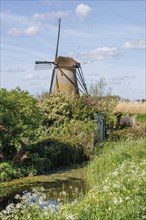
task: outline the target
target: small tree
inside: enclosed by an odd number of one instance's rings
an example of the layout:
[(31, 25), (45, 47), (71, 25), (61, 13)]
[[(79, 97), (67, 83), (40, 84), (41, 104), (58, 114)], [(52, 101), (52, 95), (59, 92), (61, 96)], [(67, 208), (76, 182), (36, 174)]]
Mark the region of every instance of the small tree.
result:
[(36, 130), (39, 126), (41, 123), (42, 119), (41, 112), (37, 104), (37, 100), (30, 95), (27, 91), (22, 91), (21, 89), (17, 88), (10, 91), (8, 91), (5, 89), (1, 89), (0, 92), (0, 142), (2, 158), (5, 156), (5, 157), (10, 158), (14, 157), (14, 155), (23, 148), (24, 148), (25, 144), (33, 140), (36, 136)]
[(105, 96), (110, 96), (112, 91), (112, 88), (111, 87), (107, 87), (107, 83), (104, 77), (103, 77), (100, 79), (95, 83), (90, 85), (89, 92), (90, 95), (92, 96), (96, 96), (100, 97)]

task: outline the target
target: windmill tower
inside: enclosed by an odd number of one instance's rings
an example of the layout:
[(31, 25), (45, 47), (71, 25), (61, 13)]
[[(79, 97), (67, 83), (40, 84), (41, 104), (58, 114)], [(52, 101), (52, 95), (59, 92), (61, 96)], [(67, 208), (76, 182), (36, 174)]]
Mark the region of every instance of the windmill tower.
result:
[(50, 88), (50, 94), (56, 94), (60, 92), (61, 93), (69, 95), (79, 95), (80, 93), (84, 94), (86, 93), (87, 95), (87, 90), (83, 73), (80, 63), (70, 57), (58, 56), (58, 52), (60, 35), (61, 19), (59, 19), (58, 33), (56, 51), (55, 56), (55, 60), (53, 61), (35, 61), (35, 65), (36, 69), (46, 69), (51, 65), (55, 66), (53, 68), (51, 79)]

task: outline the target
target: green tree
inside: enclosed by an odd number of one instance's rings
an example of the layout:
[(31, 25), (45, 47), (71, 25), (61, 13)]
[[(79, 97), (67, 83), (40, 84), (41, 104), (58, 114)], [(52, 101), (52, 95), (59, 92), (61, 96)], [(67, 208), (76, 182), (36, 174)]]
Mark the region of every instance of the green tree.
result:
[(25, 147), (25, 144), (30, 142), (34, 140), (37, 134), (37, 129), (40, 125), (42, 121), (42, 115), (37, 103), (38, 101), (33, 97), (26, 91), (22, 91), (19, 87), (10, 91), (8, 91), (5, 89), (1, 89), (0, 92), (0, 153), (2, 158), (7, 158), (14, 159), (14, 155), (16, 156), (21, 155), (21, 153)]
[(100, 79), (95, 83), (90, 85), (89, 92), (90, 95), (93, 96), (100, 96), (98, 97), (106, 96), (110, 96), (112, 92), (112, 88), (110, 87), (108, 87), (107, 83), (104, 77), (103, 77)]

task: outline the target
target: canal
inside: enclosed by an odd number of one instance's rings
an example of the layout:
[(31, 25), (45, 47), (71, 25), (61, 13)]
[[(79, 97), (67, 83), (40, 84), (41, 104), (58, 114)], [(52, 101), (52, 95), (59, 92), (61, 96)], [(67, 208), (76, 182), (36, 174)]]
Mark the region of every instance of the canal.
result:
[(80, 193), (85, 193), (87, 190), (86, 172), (86, 168), (84, 167), (77, 167), (79, 168), (74, 168), (63, 170), (57, 171), (54, 173), (46, 175), (35, 176), (12, 180), (12, 181), (0, 183), (0, 210), (5, 209), (5, 208), (8, 204), (12, 202), (16, 203), (17, 202), (14, 198), (16, 194), (18, 194), (22, 195), (24, 191), (31, 192), (35, 189), (39, 191), (42, 186), (43, 188), (48, 200), (57, 200), (58, 197), (61, 192), (65, 191), (68, 196), (68, 200), (71, 201), (75, 199), (79, 194)]

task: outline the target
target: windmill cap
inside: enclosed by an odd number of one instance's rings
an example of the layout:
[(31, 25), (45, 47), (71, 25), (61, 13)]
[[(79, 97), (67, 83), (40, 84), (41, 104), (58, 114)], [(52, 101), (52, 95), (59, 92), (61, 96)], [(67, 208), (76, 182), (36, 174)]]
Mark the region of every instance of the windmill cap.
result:
[(61, 67), (71, 67), (69, 68), (74, 67), (72, 68), (77, 67), (81, 64), (72, 58), (70, 57), (59, 56), (58, 58), (57, 56), (57, 60), (56, 58), (55, 63)]

